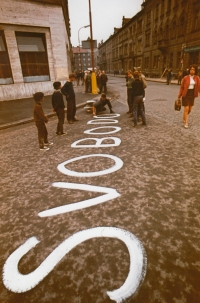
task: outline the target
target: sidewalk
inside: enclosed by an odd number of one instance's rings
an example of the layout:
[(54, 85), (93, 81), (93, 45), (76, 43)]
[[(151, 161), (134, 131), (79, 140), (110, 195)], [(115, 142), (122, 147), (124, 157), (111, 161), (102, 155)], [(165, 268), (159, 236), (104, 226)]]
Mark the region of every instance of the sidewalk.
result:
[[(157, 82), (166, 83), (166, 78), (154, 78), (146, 77), (146, 80), (152, 82)], [(125, 78), (125, 75), (115, 75), (115, 76), (112, 74), (108, 74), (107, 73), (108, 77), (118, 78), (116, 77)], [(171, 84), (175, 84), (178, 85), (178, 80), (176, 79), (177, 80), (173, 80), (172, 79)]]
[[(33, 114), (34, 98), (26, 98), (22, 99), (3, 101), (0, 102), (0, 130), (11, 127), (34, 121), (33, 118)], [(99, 96), (93, 94), (84, 92), (84, 86), (80, 86), (74, 85), (74, 89), (76, 96), (76, 100), (77, 108), (84, 107), (87, 100), (91, 100)], [(57, 115), (52, 110), (51, 95), (47, 95), (49, 96), (45, 96), (42, 106), (44, 110), (45, 115), (51, 117)], [(65, 104), (66, 106), (66, 102), (64, 100)]]

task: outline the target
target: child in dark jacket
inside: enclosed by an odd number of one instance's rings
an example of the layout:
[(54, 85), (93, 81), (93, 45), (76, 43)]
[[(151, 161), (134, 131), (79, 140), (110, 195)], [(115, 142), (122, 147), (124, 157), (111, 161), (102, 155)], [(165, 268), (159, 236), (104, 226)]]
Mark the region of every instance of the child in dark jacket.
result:
[(64, 112), (65, 104), (64, 106), (63, 96), (61, 92), (61, 82), (57, 81), (53, 83), (53, 86), (55, 90), (52, 96), (52, 101), (53, 111), (55, 111), (57, 115), (58, 119), (57, 129), (56, 134), (59, 135), (64, 135), (67, 133), (63, 132), (64, 116)]
[(41, 92), (36, 92), (33, 96), (35, 101), (34, 110), (33, 108), (33, 113), (35, 124), (38, 130), (38, 136), (39, 146), (40, 150), (45, 150), (45, 151), (49, 150), (49, 147), (47, 146), (54, 144), (48, 141), (48, 134), (47, 129), (45, 124), (48, 123), (48, 119), (45, 115), (43, 111), (41, 103), (44, 99), (44, 94)]

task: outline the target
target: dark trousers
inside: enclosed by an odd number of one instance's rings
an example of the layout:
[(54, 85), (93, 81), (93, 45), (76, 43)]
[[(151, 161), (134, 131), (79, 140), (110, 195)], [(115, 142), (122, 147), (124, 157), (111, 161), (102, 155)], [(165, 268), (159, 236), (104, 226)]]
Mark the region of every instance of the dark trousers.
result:
[(76, 111), (76, 104), (75, 99), (73, 99), (68, 101), (67, 102), (67, 120), (69, 121), (73, 121), (75, 117)]
[(127, 92), (127, 100), (129, 111), (131, 114), (133, 112), (133, 108), (132, 95), (132, 88), (129, 89), (128, 87)]
[(64, 108), (60, 108), (56, 113), (58, 118), (57, 131), (57, 133), (61, 133), (62, 135), (63, 131), (64, 117)]
[(147, 125), (146, 124), (146, 119), (144, 111), (144, 109), (143, 96), (136, 96), (138, 97), (134, 97), (133, 104), (133, 113), (134, 121), (134, 125), (137, 125), (138, 117), (138, 113), (141, 116), (143, 124)]
[(45, 123), (46, 122), (38, 122), (37, 121), (36, 126), (38, 130), (38, 138), (39, 146), (40, 148), (44, 148), (44, 143), (48, 143), (48, 134), (47, 129)]
[(85, 83), (85, 91), (86, 93), (91, 92), (91, 82), (86, 80)]
[(102, 89), (105, 94), (107, 91), (107, 87), (106, 83), (100, 83), (100, 93), (102, 93)]

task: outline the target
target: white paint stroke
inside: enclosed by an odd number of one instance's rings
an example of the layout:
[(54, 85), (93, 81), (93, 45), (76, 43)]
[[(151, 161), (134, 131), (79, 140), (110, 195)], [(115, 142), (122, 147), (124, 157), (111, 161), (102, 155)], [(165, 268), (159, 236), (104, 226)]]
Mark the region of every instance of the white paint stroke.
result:
[(64, 213), (86, 208), (103, 203), (116, 198), (120, 196), (120, 195), (116, 190), (116, 189), (105, 187), (95, 186), (91, 185), (74, 183), (60, 182), (51, 183), (53, 187), (68, 189), (71, 189), (88, 191), (92, 192), (105, 193), (104, 195), (89, 199), (74, 203), (66, 205), (60, 206), (47, 210), (38, 213), (38, 216), (43, 217), (53, 216), (55, 215), (62, 214)]
[(120, 239), (127, 247), (130, 257), (130, 266), (128, 275), (123, 285), (118, 289), (111, 291), (107, 291), (108, 297), (118, 303), (120, 303), (127, 299), (135, 293), (143, 280), (146, 273), (147, 262), (144, 249), (141, 242), (131, 232), (115, 227), (94, 227), (96, 228), (87, 229), (76, 233), (65, 240), (56, 248), (50, 254), (34, 271), (26, 275), (22, 275), (18, 270), (18, 266), (20, 259), (40, 242), (36, 237), (31, 237), (11, 254), (6, 261), (3, 268), (3, 282), (6, 288), (13, 292), (18, 293), (26, 292), (33, 288), (37, 285), (48, 275), (67, 253), (79, 244), (90, 239), (105, 237)]
[(102, 119), (91, 120), (86, 123), (88, 124), (111, 124), (118, 123), (118, 120), (113, 119), (101, 118)]
[[(115, 172), (116, 171), (120, 169), (123, 165), (123, 161), (119, 158), (115, 156), (106, 154), (89, 154), (91, 155), (78, 156), (80, 157), (73, 158), (62, 163), (57, 166), (57, 169), (62, 173), (65, 175), (79, 177), (89, 177), (100, 176)], [(115, 163), (112, 167), (101, 171), (95, 172), (79, 172), (71, 171), (64, 166), (75, 161), (81, 160), (82, 159), (89, 158), (92, 157), (102, 157), (109, 158), (115, 161)]]
[(114, 114), (110, 113), (112, 114), (106, 114), (93, 116), (93, 118), (101, 118), (99, 119), (104, 118), (106, 119), (108, 117), (109, 118), (113, 118), (118, 117), (121, 115), (119, 114)]
[[(100, 135), (110, 134), (118, 132), (122, 129), (121, 128), (116, 126), (102, 126), (100, 127), (94, 128), (84, 131), (85, 134), (89, 134)], [(113, 131), (105, 132), (97, 132), (93, 133), (92, 131), (94, 131), (100, 129), (109, 129), (107, 128), (111, 129), (110, 128), (114, 129)]]
[[(105, 137), (103, 138), (86, 138), (78, 140), (71, 144), (71, 147), (74, 148), (95, 148), (104, 147), (119, 146), (122, 140), (116, 137)], [(93, 140), (96, 141), (96, 144), (90, 144), (86, 145), (82, 144), (82, 145), (78, 143), (82, 142), (87, 141), (89, 140)], [(113, 143), (109, 143), (103, 144), (101, 143), (105, 140), (112, 140), (115, 142)]]

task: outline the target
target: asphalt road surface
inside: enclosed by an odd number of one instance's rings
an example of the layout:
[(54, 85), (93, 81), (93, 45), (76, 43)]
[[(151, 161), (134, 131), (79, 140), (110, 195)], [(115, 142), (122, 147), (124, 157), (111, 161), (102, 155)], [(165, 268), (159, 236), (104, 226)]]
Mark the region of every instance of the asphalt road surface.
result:
[(175, 85), (167, 86), (165, 84), (148, 82), (145, 105), (147, 121), (147, 127), (139, 125), (133, 129), (131, 120), (127, 115), (125, 79), (109, 77), (108, 91), (114, 91), (116, 99), (113, 103), (113, 109), (119, 116), (104, 116), (103, 120), (93, 117), (82, 109), (78, 111), (80, 121), (72, 125), (65, 124), (66, 136), (58, 137), (55, 134), (57, 120), (54, 116), (48, 123), (49, 139), (55, 143), (46, 153), (38, 149), (36, 126), (32, 123), (0, 131), (1, 149), (1, 187), (0, 196), (1, 222), (0, 263), (2, 274), (0, 285), (0, 302), (5, 303), (58, 303), (104, 303), (115, 302), (148, 303), (200, 303), (200, 282), (200, 189), (199, 185), (200, 165), (200, 118), (199, 97), (195, 102), (194, 111), (190, 114), (189, 129), (184, 129), (182, 121), (183, 108), (180, 113), (174, 111), (173, 106), (179, 87)]

